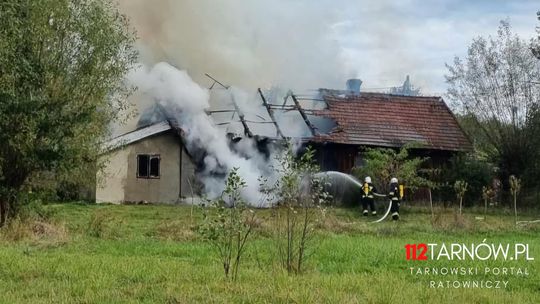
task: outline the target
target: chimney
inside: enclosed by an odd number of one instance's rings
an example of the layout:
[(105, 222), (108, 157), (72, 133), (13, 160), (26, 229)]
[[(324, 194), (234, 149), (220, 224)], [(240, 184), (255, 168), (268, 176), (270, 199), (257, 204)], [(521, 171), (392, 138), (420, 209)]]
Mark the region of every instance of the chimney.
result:
[(346, 88), (349, 94), (356, 95), (357, 95), (360, 93), (360, 89), (362, 82), (360, 79), (348, 79), (346, 83)]

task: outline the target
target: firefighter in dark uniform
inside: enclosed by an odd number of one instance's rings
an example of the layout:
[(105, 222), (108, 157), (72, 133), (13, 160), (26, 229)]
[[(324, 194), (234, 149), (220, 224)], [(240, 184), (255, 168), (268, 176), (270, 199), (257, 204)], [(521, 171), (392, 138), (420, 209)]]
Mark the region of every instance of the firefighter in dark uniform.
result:
[(394, 177), (394, 178), (391, 179), (390, 186), (389, 195), (388, 195), (391, 200), (392, 206), (390, 212), (391, 210), (392, 219), (394, 220), (398, 220), (399, 218), (399, 210), (401, 201), (403, 197), (403, 192), (404, 190), (403, 185), (399, 185), (398, 183), (398, 179)]
[(369, 207), (373, 216), (377, 214), (377, 213), (375, 209), (374, 199), (374, 195), (377, 191), (375, 187), (373, 185), (370, 177), (368, 176), (367, 176), (362, 187), (362, 191), (361, 200), (363, 211), (363, 215), (366, 216), (369, 214), (368, 211), (368, 205)]

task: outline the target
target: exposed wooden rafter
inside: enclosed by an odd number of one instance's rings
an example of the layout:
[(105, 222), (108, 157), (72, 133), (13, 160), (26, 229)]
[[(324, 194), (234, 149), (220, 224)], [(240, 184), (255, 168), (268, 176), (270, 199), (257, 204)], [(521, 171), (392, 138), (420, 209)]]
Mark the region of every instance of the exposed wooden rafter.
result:
[(262, 100), (263, 104), (267, 110), (268, 113), (270, 117), (271, 121), (274, 125), (275, 126), (277, 135), (281, 137), (281, 138), (285, 138), (275, 118), (273, 110), (268, 103), (261, 89), (259, 88), (258, 87), (258, 92)]
[[(318, 135), (318, 133), (315, 126), (312, 124), (303, 108), (301, 106), (298, 100), (294, 94), (290, 91), (289, 90), (288, 96), (290, 95), (296, 107), (303, 119), (305, 123), (308, 127), (309, 128), (312, 135), (314, 136)], [(286, 100), (285, 98), (285, 102), (283, 106), (285, 106)]]
[[(237, 113), (239, 117), (241, 123), (244, 129), (244, 134), (249, 137), (253, 137), (253, 134), (249, 128), (249, 127), (245, 119), (245, 117), (243, 113), (236, 102), (233, 94), (231, 94), (231, 99), (234, 107), (234, 111), (233, 116), (234, 118), (234, 113)], [(206, 73), (205, 72), (205, 76), (206, 76), (212, 80), (214, 81), (210, 87), (211, 90), (213, 88), (215, 84), (218, 84), (225, 89), (229, 90), (230, 86), (225, 85)]]

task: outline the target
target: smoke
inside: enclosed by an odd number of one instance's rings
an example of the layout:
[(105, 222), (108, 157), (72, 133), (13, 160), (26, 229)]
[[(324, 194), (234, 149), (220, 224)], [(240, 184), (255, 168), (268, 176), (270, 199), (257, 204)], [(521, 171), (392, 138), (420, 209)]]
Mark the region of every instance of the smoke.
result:
[[(158, 0), (154, 1), (136, 0), (119, 0), (120, 7), (137, 31), (141, 66), (129, 75), (130, 82), (138, 88), (131, 100), (139, 114), (143, 113), (157, 102), (174, 115), (184, 132), (188, 150), (197, 151), (204, 154), (199, 178), (203, 182), (206, 196), (215, 197), (223, 191), (226, 174), (233, 168), (239, 168), (239, 173), (248, 184), (242, 196), (251, 203), (260, 206), (262, 196), (258, 189), (260, 175), (271, 180), (278, 178), (272, 167), (276, 165), (275, 155), (281, 151), (268, 151), (261, 153), (255, 140), (246, 137), (232, 146), (227, 134), (244, 134), (244, 128), (238, 121), (238, 116), (231, 120), (231, 113), (218, 113), (208, 116), (204, 110), (233, 109), (232, 98), (243, 112), (253, 134), (272, 137), (277, 137), (276, 130), (257, 93), (256, 88), (274, 88), (264, 92), (270, 102), (282, 103), (284, 94), (290, 89), (303, 90), (321, 87), (342, 87), (345, 78), (354, 74), (344, 63), (339, 45), (335, 40), (332, 26), (339, 18), (339, 13), (331, 2), (323, 6), (313, 5), (312, 1), (303, 0), (292, 2), (283, 0), (271, 1), (260, 1)], [(276, 111), (275, 116), (286, 137), (301, 137), (311, 135), (297, 111), (285, 112)], [(227, 90), (220, 90), (217, 84), (211, 92), (198, 84), (210, 85), (212, 81), (205, 77), (206, 72), (227, 84), (235, 85)], [(135, 119), (116, 129), (118, 134), (134, 129), (138, 119)], [(297, 140), (293, 145), (296, 150), (301, 146)]]
[(252, 205), (262, 207), (266, 202), (263, 195), (259, 191), (259, 177), (264, 176), (270, 180), (277, 178), (276, 172), (273, 168), (276, 164), (275, 151), (271, 151), (268, 157), (258, 151), (253, 140), (249, 138), (244, 138), (236, 145), (234, 151), (230, 145), (225, 130), (218, 128), (211, 117), (204, 112), (210, 107), (210, 95), (208, 90), (203, 88), (193, 81), (186, 71), (179, 70), (167, 63), (161, 62), (150, 68), (142, 65), (130, 73), (128, 80), (134, 85), (138, 87), (138, 93), (147, 100), (151, 100), (158, 103), (174, 117), (184, 133), (184, 137), (188, 150), (197, 153), (204, 153), (202, 172), (198, 175), (204, 185), (205, 194), (211, 198), (219, 196), (224, 188), (226, 175), (232, 168), (238, 168), (238, 173), (247, 184), (241, 195)]
[(201, 0), (120, 0), (120, 7), (129, 17), (139, 36), (138, 42), (143, 63), (151, 65), (161, 61), (165, 61), (188, 71), (197, 83), (208, 83), (203, 74), (208, 73), (228, 83), (253, 91), (258, 87), (283, 86), (297, 90), (309, 89), (321, 87), (342, 87), (345, 79), (352, 74), (341, 58), (341, 49), (335, 38), (332, 25), (336, 23), (343, 8), (330, 2), (324, 5), (316, 5), (311, 1), (304, 0), (296, 1), (275, 0), (271, 1), (247, 1), (239, 0), (223, 1)]

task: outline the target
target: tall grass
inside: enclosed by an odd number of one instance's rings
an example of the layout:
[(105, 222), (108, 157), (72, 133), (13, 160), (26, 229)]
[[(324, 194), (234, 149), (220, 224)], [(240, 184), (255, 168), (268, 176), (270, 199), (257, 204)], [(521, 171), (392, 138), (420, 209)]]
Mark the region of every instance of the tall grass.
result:
[[(64, 228), (69, 240), (61, 246), (41, 246), (31, 240), (39, 240), (50, 232), (21, 237), (10, 238), (8, 229), (0, 229), (0, 303), (285, 303), (393, 303), (405, 301), (412, 303), (538, 303), (540, 299), (538, 284), (540, 280), (540, 226), (515, 227), (513, 214), (487, 214), (482, 222), (475, 219), (476, 214), (468, 211), (462, 215), (466, 225), (455, 225), (454, 211), (435, 210), (436, 216), (440, 214), (440, 226), (432, 226), (431, 211), (403, 208), (401, 221), (397, 223), (389, 221), (378, 224), (367, 223), (355, 210), (329, 208), (323, 220), (317, 226), (313, 242), (317, 247), (307, 261), (304, 274), (290, 277), (281, 267), (272, 267), (274, 243), (268, 230), (272, 220), (270, 210), (256, 210), (260, 222), (255, 229), (253, 242), (248, 244), (242, 270), (235, 284), (224, 279), (215, 252), (192, 231), (189, 207), (165, 206), (109, 206), (68, 204), (47, 206), (55, 215), (49, 222)], [(413, 263), (405, 260), (404, 245), (408, 243), (431, 242), (479, 242), (485, 238), (494, 243), (529, 243), (531, 252), (536, 259), (528, 264), (530, 277), (506, 277), (510, 281), (508, 289), (497, 290), (479, 289), (428, 289), (429, 277), (410, 275), (407, 270)], [(116, 231), (116, 237), (94, 237), (87, 232), (89, 223), (96, 212), (102, 212), (118, 223), (107, 227)], [(429, 264), (434, 266), (477, 265), (504, 266), (504, 263), (451, 261)], [(505, 266), (523, 265), (513, 261)], [(200, 220), (200, 214), (194, 214), (194, 221)], [(488, 275), (485, 279), (502, 279)], [(444, 279), (455, 279), (450, 275)]]

